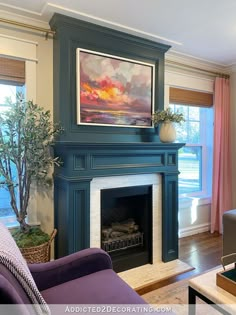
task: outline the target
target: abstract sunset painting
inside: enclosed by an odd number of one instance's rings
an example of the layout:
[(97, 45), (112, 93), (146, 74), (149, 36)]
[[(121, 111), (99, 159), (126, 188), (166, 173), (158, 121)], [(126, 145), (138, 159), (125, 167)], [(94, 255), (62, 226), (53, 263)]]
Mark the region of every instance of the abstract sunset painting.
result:
[(152, 127), (151, 117), (153, 109), (153, 104), (154, 66), (150, 64), (141, 63), (131, 60), (103, 54), (86, 50), (77, 49), (77, 82), (78, 104), (78, 124), (103, 125), (133, 127)]

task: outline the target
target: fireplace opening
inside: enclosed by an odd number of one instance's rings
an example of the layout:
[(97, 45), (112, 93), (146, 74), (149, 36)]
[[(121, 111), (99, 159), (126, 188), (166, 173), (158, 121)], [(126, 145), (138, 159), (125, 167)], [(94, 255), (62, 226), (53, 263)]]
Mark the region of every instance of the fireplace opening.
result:
[(113, 263), (113, 267), (116, 272), (120, 272), (126, 270), (143, 265), (148, 263), (152, 263), (152, 185), (146, 185), (144, 186), (136, 186), (101, 190), (101, 247), (110, 254)]

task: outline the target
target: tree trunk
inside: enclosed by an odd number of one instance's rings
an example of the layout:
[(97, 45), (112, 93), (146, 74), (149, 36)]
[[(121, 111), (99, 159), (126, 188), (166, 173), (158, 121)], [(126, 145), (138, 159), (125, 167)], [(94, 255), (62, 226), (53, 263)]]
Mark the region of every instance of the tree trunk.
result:
[(25, 233), (28, 233), (30, 229), (30, 225), (28, 225), (25, 221), (25, 219), (19, 218), (16, 220), (19, 222), (20, 226), (20, 230)]

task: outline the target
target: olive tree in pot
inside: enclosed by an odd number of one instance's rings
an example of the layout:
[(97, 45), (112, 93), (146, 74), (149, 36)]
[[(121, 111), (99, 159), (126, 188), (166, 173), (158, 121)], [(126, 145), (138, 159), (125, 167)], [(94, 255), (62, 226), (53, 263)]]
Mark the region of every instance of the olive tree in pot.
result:
[[(20, 227), (14, 230), (12, 234), (21, 250), (24, 256), (24, 248), (26, 249), (25, 257), (28, 262), (40, 262), (44, 258), (34, 259), (27, 259), (27, 247), (34, 249), (42, 244), (49, 245), (50, 236), (37, 227), (30, 226), (27, 222), (28, 208), (31, 190), (33, 182), (42, 185), (49, 185), (51, 179), (48, 174), (49, 174), (51, 166), (55, 165), (59, 166), (61, 163), (58, 157), (53, 157), (52, 152), (52, 147), (55, 137), (63, 130), (60, 126), (51, 122), (50, 111), (46, 111), (41, 107), (32, 101), (24, 101), (19, 94), (16, 99), (16, 103), (12, 103), (10, 99), (5, 100), (9, 109), (0, 113), (0, 185), (6, 188), (10, 196), (10, 203)], [(29, 258), (33, 254), (29, 251)]]

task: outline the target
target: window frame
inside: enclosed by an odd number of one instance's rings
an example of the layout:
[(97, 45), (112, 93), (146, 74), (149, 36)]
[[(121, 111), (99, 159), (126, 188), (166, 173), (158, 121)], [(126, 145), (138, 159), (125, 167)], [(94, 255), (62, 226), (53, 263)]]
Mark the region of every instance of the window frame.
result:
[[(38, 43), (33, 41), (28, 40), (5, 35), (0, 33), (0, 37), (1, 43), (3, 48), (1, 52), (1, 57), (11, 59), (16, 59), (25, 61), (25, 95), (26, 99), (31, 99), (36, 101), (36, 81), (37, 77), (36, 75), (37, 61), (36, 55), (37, 57), (37, 51), (36, 51)], [(30, 199), (30, 212), (28, 216), (28, 222), (38, 223), (37, 216), (37, 203), (35, 198)], [(11, 216), (7, 216), (0, 219), (1, 222), (7, 226), (11, 227), (15, 226), (16, 219), (15, 215)], [(4, 47), (8, 48), (5, 51)]]
[[(207, 144), (207, 115), (203, 115), (200, 111), (200, 115), (199, 120), (201, 128), (200, 129), (200, 142), (195, 144), (186, 142), (184, 147), (201, 147), (202, 149), (201, 160), (200, 159), (201, 167), (200, 177), (201, 183), (201, 190), (187, 193), (179, 193), (179, 197), (181, 198), (192, 197), (200, 197), (198, 198), (209, 196), (210, 194), (210, 188), (212, 181), (209, 185), (208, 183), (207, 160), (208, 151)], [(181, 104), (174, 104), (173, 102), (169, 102), (169, 106), (176, 105), (182, 106), (193, 107), (193, 105)], [(213, 107), (209, 107), (205, 107), (205, 109), (209, 109), (211, 108), (213, 111)], [(203, 106), (195, 106), (194, 104), (194, 107), (203, 108)], [(213, 129), (214, 123), (212, 126), (212, 136), (213, 134)], [(213, 122), (213, 112), (212, 114), (212, 124)], [(212, 138), (212, 148), (213, 146), (213, 136)], [(213, 162), (213, 157), (212, 159), (212, 164)]]

